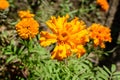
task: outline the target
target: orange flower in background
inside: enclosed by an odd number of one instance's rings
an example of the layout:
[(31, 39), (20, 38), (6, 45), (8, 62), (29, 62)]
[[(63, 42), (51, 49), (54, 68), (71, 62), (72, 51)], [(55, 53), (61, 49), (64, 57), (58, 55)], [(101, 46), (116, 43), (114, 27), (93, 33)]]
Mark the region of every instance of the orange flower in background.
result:
[(109, 5), (107, 1), (108, 0), (97, 0), (97, 4), (101, 6), (101, 7), (104, 11), (108, 11), (109, 7)]
[(23, 39), (27, 39), (34, 38), (38, 33), (39, 29), (39, 25), (36, 20), (35, 20), (32, 18), (24, 18), (26, 19), (22, 19), (17, 25), (16, 23), (16, 29), (19, 36)]
[(51, 45), (52, 43), (56, 43), (56, 46), (51, 54), (51, 58), (54, 59), (62, 60), (63, 59), (69, 56), (74, 52), (75, 54), (76, 52), (78, 57), (79, 57), (85, 53), (86, 52), (83, 46), (84, 44), (85, 46), (85, 43), (89, 41), (88, 35), (88, 31), (85, 29), (86, 27), (85, 23), (83, 21), (79, 21), (79, 20), (80, 19), (76, 18), (69, 22), (67, 22), (67, 20), (69, 17), (67, 14), (66, 16), (55, 18), (57, 17), (51, 17), (51, 19), (46, 22), (48, 26), (51, 30), (54, 33), (45, 32), (47, 31), (43, 31), (39, 34), (41, 34), (40, 41), (41, 46), (45, 46), (44, 47)]
[(111, 42), (111, 36), (110, 29), (99, 24), (93, 23), (95, 24), (93, 24), (87, 29), (90, 31), (89, 35), (91, 39), (93, 39), (95, 47), (96, 46), (100, 46), (101, 48), (105, 48), (105, 46), (104, 42), (108, 42), (106, 41)]
[(0, 0), (0, 9), (3, 10), (9, 7), (9, 2), (6, 0)]
[(29, 10), (25, 11), (19, 11), (18, 14), (21, 19), (26, 18), (33, 18), (34, 16), (34, 14), (31, 14)]

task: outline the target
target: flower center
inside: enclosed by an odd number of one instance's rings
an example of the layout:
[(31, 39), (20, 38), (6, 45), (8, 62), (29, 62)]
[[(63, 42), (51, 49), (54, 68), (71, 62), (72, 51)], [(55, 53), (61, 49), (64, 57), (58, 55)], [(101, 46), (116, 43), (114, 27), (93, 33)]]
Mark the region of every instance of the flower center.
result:
[(66, 41), (68, 38), (68, 33), (66, 32), (62, 32), (62, 33), (58, 35), (58, 42), (66, 42)]
[(67, 36), (68, 34), (65, 32), (61, 34), (63, 38)]
[(30, 26), (26, 26), (26, 27), (28, 30)]

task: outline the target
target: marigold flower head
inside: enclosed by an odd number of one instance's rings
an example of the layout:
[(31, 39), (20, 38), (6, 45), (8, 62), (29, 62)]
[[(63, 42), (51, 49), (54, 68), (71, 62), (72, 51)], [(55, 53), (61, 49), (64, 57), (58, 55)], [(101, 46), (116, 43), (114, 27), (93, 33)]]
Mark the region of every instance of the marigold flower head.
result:
[(9, 2), (6, 0), (0, 0), (0, 9), (3, 10), (9, 7)]
[(111, 42), (111, 38), (112, 40), (111, 36), (110, 29), (106, 27), (99, 24), (93, 23), (95, 24), (93, 24), (87, 29), (91, 32), (89, 34), (90, 38), (94, 40), (94, 45), (96, 46), (100, 46), (101, 48), (105, 48), (105, 46), (104, 42), (108, 42), (106, 41)]
[(21, 19), (26, 18), (33, 18), (34, 16), (34, 14), (31, 14), (29, 10), (25, 11), (19, 11), (18, 14)]
[[(78, 58), (82, 56), (84, 54), (85, 54), (86, 51), (83, 45), (81, 45), (77, 46), (77, 48), (78, 52), (77, 50), (77, 56)], [(79, 55), (79, 53), (80, 53), (80, 54)]]
[[(74, 52), (77, 53), (78, 57), (81, 57), (79, 56), (85, 53), (85, 51), (84, 47), (80, 47), (82, 48), (78, 47), (81, 45), (85, 45), (85, 43), (89, 41), (88, 35), (88, 31), (85, 29), (86, 27), (85, 23), (83, 21), (79, 21), (79, 19), (77, 17), (71, 21), (69, 22), (66, 20), (70, 17), (67, 15), (66, 16), (55, 18), (57, 17), (52, 16), (51, 19), (46, 22), (48, 26), (51, 30), (54, 33), (45, 32), (47, 31), (43, 31), (39, 34), (41, 34), (40, 41), (41, 46), (45, 46), (44, 47), (51, 45), (52, 43), (56, 43), (56, 46), (53, 51), (51, 55), (52, 55), (51, 57), (52, 59), (56, 59), (61, 60), (71, 55), (73, 51)], [(79, 51), (82, 50), (81, 52)]]
[(19, 36), (23, 39), (27, 39), (34, 38), (38, 33), (39, 27), (39, 23), (38, 25), (37, 21), (32, 18), (26, 18), (24, 19), (23, 19), (19, 22), (16, 24), (16, 29)]
[(109, 5), (107, 1), (108, 0), (97, 0), (97, 4), (101, 6), (101, 7), (104, 11), (108, 11), (109, 7)]

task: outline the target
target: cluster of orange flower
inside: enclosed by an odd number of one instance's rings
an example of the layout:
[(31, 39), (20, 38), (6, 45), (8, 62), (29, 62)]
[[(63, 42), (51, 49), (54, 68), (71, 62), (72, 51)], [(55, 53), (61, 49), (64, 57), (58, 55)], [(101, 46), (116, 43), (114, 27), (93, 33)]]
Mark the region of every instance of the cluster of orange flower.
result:
[(35, 20), (34, 20), (33, 16), (34, 18), (34, 14), (31, 14), (30, 11), (20, 11), (18, 12), (20, 19), (21, 17), (21, 21), (16, 24), (16, 28), (17, 32), (22, 39), (28, 39), (33, 38), (38, 34), (39, 30), (39, 25), (37, 21)]
[(0, 0), (0, 10), (3, 10), (9, 7), (9, 2), (6, 0)]
[[(95, 23), (91, 25), (91, 26), (87, 28), (85, 23), (77, 17), (76, 17), (72, 20), (68, 22), (69, 15), (66, 15), (66, 16), (55, 18), (57, 17), (52, 16), (51, 19), (46, 22), (46, 23), (50, 29), (52, 33), (44, 31), (41, 31), (40, 34), (41, 35), (40, 40), (40, 45), (44, 47), (48, 46), (54, 43), (56, 43), (56, 45), (52, 53), (51, 54), (51, 58), (53, 59), (62, 60), (66, 58), (74, 53), (76, 53), (76, 54), (78, 58), (82, 56), (82, 55), (86, 53), (86, 49), (83, 47), (91, 40), (93, 40), (95, 48), (96, 46), (100, 46), (101, 48), (105, 48), (105, 44), (104, 43), (108, 41), (111, 42), (111, 38), (110, 29), (99, 24), (95, 24)], [(38, 33), (39, 25), (33, 18), (34, 14), (30, 14), (30, 12), (28, 11), (20, 11), (19, 14), (21, 21), (17, 24), (16, 25), (16, 29), (19, 35), (22, 39), (27, 39), (34, 38)]]
[(93, 23), (95, 24), (93, 24), (88, 28), (89, 32), (89, 36), (92, 40), (93, 39), (95, 47), (96, 46), (100, 46), (101, 48), (105, 48), (105, 46), (104, 42), (108, 42), (106, 41), (111, 42), (111, 38), (110, 29), (99, 24)]
[(104, 42), (108, 42), (107, 41), (111, 42), (111, 38), (110, 29), (99, 24), (93, 24), (88, 28), (87, 29), (85, 23), (81, 20), (80, 20), (76, 17), (72, 20), (68, 22), (69, 21), (67, 21), (69, 17), (67, 14), (66, 16), (55, 18), (57, 17), (51, 17), (51, 19), (46, 22), (46, 23), (51, 30), (53, 32), (51, 33), (44, 31), (40, 32), (41, 35), (40, 40), (40, 45), (45, 47), (48, 46), (53, 43), (56, 43), (56, 46), (51, 54), (51, 58), (54, 59), (62, 60), (67, 57), (73, 54), (74, 53), (76, 53), (77, 57), (81, 57), (82, 55), (86, 53), (86, 51), (84, 47), (87, 43), (88, 42), (90, 41), (88, 40), (93, 40), (95, 46), (100, 46), (101, 48), (105, 48), (105, 46)]
[[(48, 46), (54, 43), (56, 43), (56, 45), (52, 53), (51, 54), (51, 58), (53, 59), (62, 60), (75, 53), (78, 58), (82, 56), (82, 55), (86, 53), (86, 49), (83, 47), (91, 40), (93, 40), (94, 46), (96, 47), (98, 46), (102, 48), (105, 48), (105, 42), (111, 42), (111, 38), (110, 29), (106, 27), (99, 24), (94, 23), (89, 27), (87, 28), (85, 23), (77, 17), (76, 17), (72, 20), (68, 22), (69, 15), (66, 15), (66, 16), (55, 18), (57, 17), (52, 16), (51, 19), (46, 22), (46, 23), (50, 29), (52, 33), (44, 31), (41, 31), (40, 34), (41, 35), (40, 40), (40, 45), (44, 47)], [(19, 36), (23, 39), (30, 39), (35, 37), (39, 32), (39, 25), (37, 21), (33, 19), (34, 15), (35, 14), (31, 14), (29, 10), (27, 11), (19, 11), (18, 14), (21, 19), (16, 25), (16, 30)], [(103, 10), (106, 11), (109, 9), (109, 5), (107, 1), (108, 0), (97, 0), (97, 4), (100, 5)], [(9, 7), (9, 2), (6, 0), (0, 0), (0, 10), (3, 10)]]
[[(50, 29), (52, 33), (45, 31), (41, 31), (40, 34), (41, 35), (40, 40), (40, 45), (44, 47), (48, 46), (54, 43), (56, 43), (56, 45), (54, 49), (51, 54), (51, 58), (53, 59), (62, 60), (74, 54), (79, 58), (80, 57), (87, 52), (84, 46), (91, 40), (93, 41), (95, 47), (100, 46), (98, 47), (105, 48), (105, 42), (111, 42), (111, 36), (110, 29), (106, 27), (99, 24), (94, 23), (89, 27), (87, 28), (85, 23), (77, 17), (70, 21), (68, 21), (69, 17), (69, 15), (65, 15), (67, 16), (59, 17), (61, 16), (57, 17), (52, 16), (51, 19), (46, 22), (46, 23)], [(19, 11), (18, 14), (21, 19), (16, 25), (16, 30), (19, 36), (23, 39), (29, 39), (33, 38), (38, 34), (39, 30), (39, 25), (35, 19), (34, 21), (34, 14), (31, 14), (30, 11)], [(105, 10), (107, 9), (106, 7)], [(103, 5), (102, 3), (101, 5)], [(99, 3), (99, 0), (98, 1)]]

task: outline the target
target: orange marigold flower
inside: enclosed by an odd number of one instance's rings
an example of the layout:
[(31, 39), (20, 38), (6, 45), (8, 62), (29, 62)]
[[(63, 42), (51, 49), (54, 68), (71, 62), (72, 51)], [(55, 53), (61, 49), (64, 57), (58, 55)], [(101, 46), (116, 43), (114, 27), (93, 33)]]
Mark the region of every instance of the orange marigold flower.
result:
[(5, 0), (0, 0), (0, 9), (3, 10), (9, 7), (9, 2)]
[(31, 14), (29, 10), (25, 11), (19, 11), (18, 14), (21, 19), (26, 18), (33, 18), (34, 16), (34, 14)]
[[(79, 45), (78, 47), (77, 45), (77, 49), (78, 51), (77, 56), (78, 58), (82, 56), (84, 54), (85, 54), (86, 51), (83, 45)], [(79, 53), (80, 53), (80, 54), (79, 55)]]
[(106, 41), (111, 42), (111, 36), (110, 29), (99, 24), (93, 23), (95, 24), (93, 24), (87, 29), (91, 32), (89, 34), (90, 38), (94, 40), (94, 45), (96, 46), (100, 46), (101, 48), (105, 48), (105, 46), (104, 42), (108, 42)]
[(38, 25), (37, 21), (32, 18), (24, 18), (26, 19), (22, 19), (17, 25), (16, 23), (16, 29), (19, 36), (23, 39), (27, 39), (34, 38), (38, 33), (39, 27), (39, 23)]
[(101, 6), (101, 7), (104, 11), (108, 11), (109, 7), (109, 5), (107, 1), (108, 0), (97, 0), (97, 4)]
[(51, 17), (51, 19), (46, 22), (48, 26), (51, 30), (54, 33), (45, 32), (47, 31), (43, 31), (39, 34), (41, 34), (40, 41), (41, 46), (45, 46), (44, 47), (48, 46), (53, 43), (56, 43), (56, 46), (51, 55), (52, 55), (51, 57), (52, 59), (56, 59), (61, 60), (71, 55), (73, 51), (74, 52), (77, 53), (78, 58), (79, 57), (85, 53), (85, 51), (84, 47), (80, 47), (86, 44), (85, 43), (89, 41), (88, 35), (88, 31), (85, 29), (86, 27), (85, 23), (83, 21), (79, 21), (79, 19), (77, 17), (71, 21), (69, 22), (66, 20), (70, 17), (67, 15), (66, 16), (55, 18), (57, 17)]

